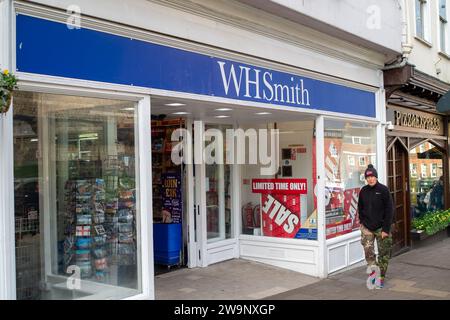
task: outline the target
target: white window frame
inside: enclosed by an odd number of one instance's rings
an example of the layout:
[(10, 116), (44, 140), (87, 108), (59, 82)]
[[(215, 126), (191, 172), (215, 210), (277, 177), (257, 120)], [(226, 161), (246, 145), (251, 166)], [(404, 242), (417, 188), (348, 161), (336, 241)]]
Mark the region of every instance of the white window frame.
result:
[(352, 143), (354, 144), (361, 145), (362, 143), (362, 139), (361, 137), (357, 137), (353, 136), (352, 139)]
[[(139, 215), (139, 226), (137, 233), (140, 240), (139, 244), (140, 250), (138, 257), (138, 276), (141, 281), (139, 285), (141, 293), (123, 299), (154, 299), (154, 274), (153, 255), (152, 198), (151, 154), (151, 139), (143, 139), (139, 137), (151, 137), (151, 129), (149, 125), (151, 118), (151, 113), (150, 96), (142, 89), (125, 86), (99, 83), (94, 83), (81, 80), (57, 79), (50, 77), (39, 75), (21, 74), (19, 71), (17, 74), (21, 80), (18, 90), (55, 94), (83, 96), (98, 98), (104, 98), (134, 101), (137, 103), (136, 123), (138, 135), (136, 138), (138, 165), (139, 163), (138, 172), (144, 172), (148, 173), (144, 175), (137, 174), (138, 179), (137, 184), (140, 190), (138, 194), (137, 204)], [(13, 157), (13, 151), (10, 156)], [(11, 210), (14, 212), (14, 206)]]
[(411, 164), (411, 174), (410, 172), (411, 177), (416, 178), (417, 178), (417, 164), (413, 164), (415, 163)]
[(426, 151), (426, 147), (425, 143), (423, 143), (419, 145), (419, 153), (422, 153)]
[(427, 178), (427, 168), (426, 164), (422, 163), (421, 166), (421, 178)]
[(355, 157), (351, 155), (348, 155), (348, 164), (351, 166), (355, 166)]
[[(430, 0), (415, 0), (414, 3), (414, 17), (415, 34), (416, 38), (417, 38), (426, 42), (431, 45), (431, 41), (430, 8)], [(421, 19), (422, 23), (422, 31), (421, 29), (422, 34), (418, 33), (417, 17), (418, 19), (417, 13), (419, 10), (416, 6), (420, 4), (421, 5), (420, 12), (422, 15)]]
[[(439, 44), (439, 51), (449, 56), (450, 52), (450, 26), (449, 19), (450, 13), (449, 4), (449, 0), (445, 0), (445, 8), (444, 10), (445, 14), (444, 18), (441, 14), (441, 0), (436, 0), (437, 10), (438, 14), (437, 23), (437, 29)], [(441, 30), (444, 29), (444, 32)]]
[[(363, 166), (363, 167), (366, 166), (366, 161), (365, 156), (359, 156), (358, 159), (358, 163), (360, 167)], [(361, 161), (362, 160), (364, 161)]]
[[(431, 163), (430, 166), (430, 177), (435, 178), (437, 177), (437, 173), (438, 167), (437, 163)], [(433, 167), (434, 165), (435, 167), (435, 168)]]

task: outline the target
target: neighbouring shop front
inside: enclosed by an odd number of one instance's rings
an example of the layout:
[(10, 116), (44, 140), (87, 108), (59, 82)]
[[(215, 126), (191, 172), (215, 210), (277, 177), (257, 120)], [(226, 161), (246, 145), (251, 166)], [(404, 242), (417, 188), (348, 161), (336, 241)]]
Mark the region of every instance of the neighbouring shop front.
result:
[[(10, 112), (2, 121), (10, 126), (11, 132), (0, 137), (12, 149), (2, 172), (10, 171), (15, 186), (6, 202), (10, 204), (1, 214), (3, 221), (15, 221), (7, 231), (11, 244), (2, 258), (9, 266), (4, 272), (14, 280), (1, 287), (3, 297), (22, 299), (90, 299), (155, 298), (153, 275), (177, 267), (206, 267), (211, 264), (233, 258), (251, 259), (320, 277), (363, 261), (357, 210), (358, 191), (365, 184), (364, 171), (369, 163), (377, 167), (383, 181), (384, 146), (383, 105), (380, 87), (341, 79), (193, 43), (183, 44), (170, 37), (126, 28), (108, 29), (114, 23), (92, 18), (82, 29), (67, 28), (66, 13), (59, 9), (21, 5), (14, 8), (14, 68), (20, 80)], [(440, 150), (425, 150), (431, 158)], [(237, 148), (240, 138), (245, 148)], [(178, 153), (181, 162), (173, 161)]]
[(414, 234), (410, 233), (414, 228), (413, 221), (446, 209), (450, 207), (449, 191), (448, 132), (448, 119), (445, 114), (437, 111), (436, 105), (439, 100), (449, 89), (450, 85), (422, 73), (409, 64), (400, 69), (393, 69), (385, 72), (385, 82), (387, 97), (387, 113), (386, 120), (392, 124), (386, 132), (388, 184), (396, 206), (394, 235), (394, 252), (399, 253), (411, 247)]

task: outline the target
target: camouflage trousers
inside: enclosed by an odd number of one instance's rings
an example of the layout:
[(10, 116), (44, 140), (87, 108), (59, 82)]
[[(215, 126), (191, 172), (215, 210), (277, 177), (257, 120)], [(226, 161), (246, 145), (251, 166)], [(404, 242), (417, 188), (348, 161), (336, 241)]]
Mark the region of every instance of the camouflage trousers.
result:
[[(381, 277), (384, 278), (387, 271), (389, 260), (391, 256), (392, 240), (392, 236), (387, 237), (382, 240), (381, 233), (381, 228), (373, 232), (362, 225), (360, 226), (361, 233), (361, 244), (363, 245), (365, 256), (366, 261), (368, 265), (375, 265), (379, 267), (381, 273)], [(377, 241), (378, 253), (378, 258), (376, 257), (375, 252), (375, 240)]]

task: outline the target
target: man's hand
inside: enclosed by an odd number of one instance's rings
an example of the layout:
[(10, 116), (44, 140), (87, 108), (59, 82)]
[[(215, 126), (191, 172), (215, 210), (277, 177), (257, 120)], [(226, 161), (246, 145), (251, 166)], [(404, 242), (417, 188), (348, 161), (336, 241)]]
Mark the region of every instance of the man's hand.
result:
[(385, 237), (389, 237), (389, 234), (385, 232), (382, 232), (381, 235), (382, 239), (387, 238)]

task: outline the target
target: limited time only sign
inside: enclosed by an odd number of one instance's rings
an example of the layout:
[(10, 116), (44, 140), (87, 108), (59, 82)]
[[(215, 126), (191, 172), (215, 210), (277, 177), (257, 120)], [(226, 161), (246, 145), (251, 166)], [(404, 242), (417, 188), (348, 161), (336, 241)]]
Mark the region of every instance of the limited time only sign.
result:
[(307, 179), (252, 179), (252, 193), (275, 194), (307, 194)]

